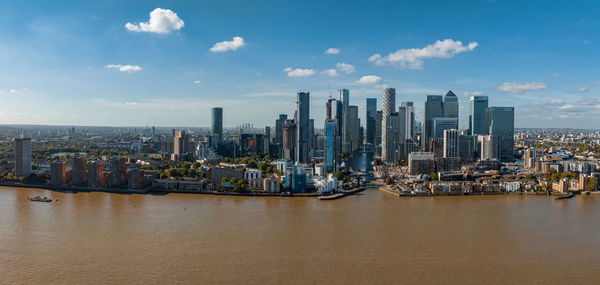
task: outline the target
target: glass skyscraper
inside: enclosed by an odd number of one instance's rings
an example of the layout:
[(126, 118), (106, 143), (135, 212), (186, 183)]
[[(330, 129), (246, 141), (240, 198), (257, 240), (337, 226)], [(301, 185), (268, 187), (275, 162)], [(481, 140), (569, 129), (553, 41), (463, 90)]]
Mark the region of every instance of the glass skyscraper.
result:
[(488, 118), (487, 114), (488, 102), (488, 96), (472, 96), (469, 101), (470, 103), (470, 118), (471, 124), (470, 128), (471, 132), (471, 135), (488, 135)]
[(514, 107), (488, 107), (489, 134), (498, 137), (499, 145), (499, 160), (505, 162), (510, 162), (514, 160), (514, 156), (513, 152), (514, 146)]
[(297, 138), (296, 151), (296, 158), (298, 162), (305, 163), (310, 162), (310, 156), (309, 158), (310, 148), (310, 137), (309, 115), (310, 105), (310, 92), (297, 92), (297, 116), (296, 121), (297, 129), (297, 133), (296, 140)]
[(376, 128), (376, 121), (377, 103), (377, 99), (375, 98), (367, 98), (366, 101), (366, 139), (367, 143), (369, 143), (373, 145), (375, 145)]
[(443, 108), (443, 101), (441, 95), (427, 95), (425, 103), (424, 112), (424, 127), (422, 144), (425, 151), (429, 151), (429, 140), (433, 134), (433, 129), (434, 119), (444, 117)]

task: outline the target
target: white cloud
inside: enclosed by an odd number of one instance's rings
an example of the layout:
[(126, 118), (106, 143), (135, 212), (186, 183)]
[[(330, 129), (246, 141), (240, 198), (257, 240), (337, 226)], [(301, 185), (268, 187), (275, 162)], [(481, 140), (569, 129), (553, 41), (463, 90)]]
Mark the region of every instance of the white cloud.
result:
[(288, 77), (301, 77), (310, 76), (315, 74), (315, 70), (311, 69), (303, 69), (299, 68), (293, 69), (289, 67), (288, 67), (283, 70), (283, 71), (287, 73)]
[(8, 91), (12, 94), (16, 94), (18, 91), (15, 89), (11, 89)]
[(465, 97), (478, 96), (480, 96), (484, 94), (484, 92), (480, 91), (474, 91), (472, 92), (463, 92), (461, 95)]
[(335, 69), (331, 69), (327, 70), (324, 70), (320, 73), (323, 75), (327, 75), (331, 77), (337, 77), (338, 75), (337, 70)]
[(139, 104), (136, 102), (125, 102), (124, 104), (127, 106), (136, 106)]
[(378, 65), (383, 65), (387, 63), (393, 64), (403, 68), (414, 69), (423, 69), (423, 59), (428, 58), (442, 58), (444, 59), (451, 58), (456, 54), (473, 50), (478, 46), (478, 42), (472, 42), (464, 46), (461, 41), (455, 41), (451, 39), (446, 39), (444, 40), (439, 40), (434, 43), (422, 48), (400, 49), (383, 57), (379, 54), (372, 55), (368, 60)]
[(210, 51), (215, 52), (225, 52), (231, 50), (236, 50), (241, 47), (245, 45), (244, 39), (241, 37), (235, 36), (232, 41), (227, 41), (217, 42), (211, 49), (210, 47)]
[(338, 48), (329, 48), (324, 52), (327, 54), (338, 54), (340, 53), (340, 49)]
[(105, 68), (108, 68), (117, 69), (122, 72), (126, 72), (131, 73), (139, 71), (143, 69), (143, 68), (137, 65), (127, 65), (114, 64), (110, 64), (105, 66)]
[(202, 82), (200, 80), (196, 80), (192, 83), (196, 84), (200, 84)]
[(138, 24), (133, 24), (128, 22), (125, 26), (127, 30), (135, 32), (148, 32), (162, 34), (167, 34), (172, 31), (179, 30), (184, 26), (184, 21), (178, 17), (176, 13), (169, 9), (155, 8), (150, 14), (150, 18), (148, 22), (141, 22)]
[(553, 77), (560, 77), (560, 74), (556, 73), (552, 74)]
[(522, 83), (512, 82), (504, 82), (504, 83), (497, 87), (496, 89), (500, 90), (500, 91), (516, 93), (521, 93), (527, 91), (532, 91), (539, 90), (547, 88), (546, 84), (542, 82), (526, 82)]
[(350, 64), (344, 63), (337, 63), (336, 66), (337, 69), (341, 71), (347, 73), (345, 74), (350, 74), (354, 72), (355, 70), (354, 66)]
[(584, 87), (579, 88), (578, 91), (579, 92), (583, 93), (589, 91), (589, 88), (584, 86)]
[(365, 75), (367, 76), (362, 76), (357, 82), (357, 83), (364, 84), (378, 84), (382, 79), (381, 77), (373, 75)]

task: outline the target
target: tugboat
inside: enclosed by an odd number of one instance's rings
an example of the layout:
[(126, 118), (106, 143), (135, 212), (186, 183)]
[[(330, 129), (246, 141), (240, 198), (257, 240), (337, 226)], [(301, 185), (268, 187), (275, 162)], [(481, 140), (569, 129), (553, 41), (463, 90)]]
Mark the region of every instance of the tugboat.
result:
[(41, 202), (52, 202), (52, 199), (50, 199), (46, 197), (34, 196), (36, 197), (29, 198), (30, 201)]

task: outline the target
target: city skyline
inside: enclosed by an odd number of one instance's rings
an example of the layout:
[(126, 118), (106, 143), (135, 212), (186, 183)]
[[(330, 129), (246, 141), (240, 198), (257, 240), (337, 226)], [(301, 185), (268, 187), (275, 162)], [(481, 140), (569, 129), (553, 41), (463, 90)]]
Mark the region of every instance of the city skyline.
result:
[[(458, 95), (460, 109), (459, 128), (467, 128), (468, 95), (487, 95), (491, 106), (515, 106), (515, 127), (551, 127), (594, 128), (592, 120), (600, 118), (599, 102), (594, 96), (598, 82), (593, 72), (597, 22), (593, 16), (599, 5), (594, 3), (570, 7), (558, 4), (522, 5), (519, 11), (512, 10), (510, 4), (497, 1), (473, 1), (465, 4), (385, 3), (386, 10), (355, 2), (278, 4), (267, 2), (252, 3), (236, 2), (224, 9), (224, 3), (206, 3), (130, 2), (122, 7), (115, 2), (91, 3), (70, 2), (58, 5), (39, 2), (34, 6), (8, 0), (1, 5), (0, 35), (6, 40), (1, 43), (0, 94), (4, 102), (0, 109), (3, 124), (35, 124), (101, 126), (210, 126), (210, 107), (224, 107), (224, 128), (250, 121), (258, 126), (271, 125), (274, 117), (281, 113), (293, 114), (296, 91), (301, 90), (311, 93), (310, 118), (320, 123), (326, 118), (322, 107), (330, 96), (336, 97), (337, 89), (350, 89), (350, 101), (359, 107), (359, 119), (365, 125), (365, 98), (380, 98), (383, 86), (394, 87), (398, 96), (397, 101), (413, 101), (418, 119), (423, 122), (423, 103), (427, 95), (444, 95), (449, 89)], [(299, 25), (289, 23), (289, 18), (294, 14), (310, 15), (313, 20)], [(429, 13), (403, 13), (391, 26), (387, 19), (403, 11), (425, 11)], [(460, 15), (460, 21), (446, 22), (446, 15)], [(206, 29), (211, 25), (218, 25), (220, 29)], [(436, 29), (443, 22), (445, 29)]]

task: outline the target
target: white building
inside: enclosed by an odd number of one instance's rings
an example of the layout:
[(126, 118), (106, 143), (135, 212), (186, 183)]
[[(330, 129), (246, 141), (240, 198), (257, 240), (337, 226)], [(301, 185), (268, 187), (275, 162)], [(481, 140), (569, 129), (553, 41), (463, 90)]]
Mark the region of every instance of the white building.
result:
[(318, 195), (321, 195), (325, 193), (329, 193), (336, 192), (337, 190), (337, 179), (333, 174), (329, 174), (327, 178), (321, 177), (316, 177), (312, 179), (315, 188)]

